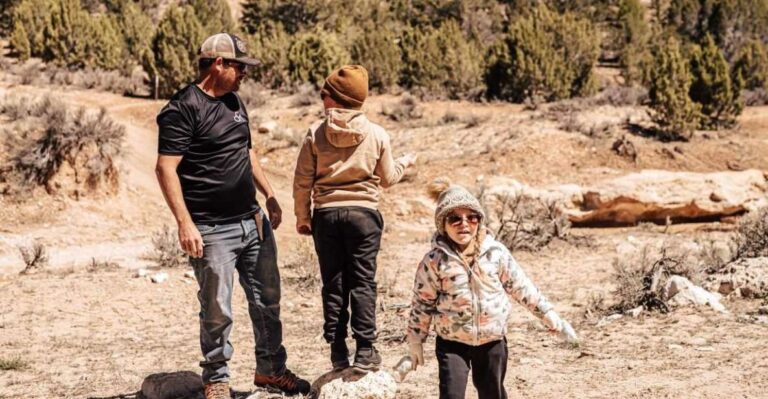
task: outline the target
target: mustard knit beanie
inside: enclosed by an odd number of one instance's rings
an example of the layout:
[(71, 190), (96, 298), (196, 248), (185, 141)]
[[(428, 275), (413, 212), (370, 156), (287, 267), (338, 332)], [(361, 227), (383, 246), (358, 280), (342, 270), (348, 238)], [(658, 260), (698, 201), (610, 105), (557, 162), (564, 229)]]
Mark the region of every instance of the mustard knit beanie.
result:
[(325, 83), (321, 91), (321, 96), (329, 96), (346, 108), (353, 109), (360, 109), (368, 95), (368, 72), (363, 66), (357, 65), (345, 65), (333, 71), (326, 79)]

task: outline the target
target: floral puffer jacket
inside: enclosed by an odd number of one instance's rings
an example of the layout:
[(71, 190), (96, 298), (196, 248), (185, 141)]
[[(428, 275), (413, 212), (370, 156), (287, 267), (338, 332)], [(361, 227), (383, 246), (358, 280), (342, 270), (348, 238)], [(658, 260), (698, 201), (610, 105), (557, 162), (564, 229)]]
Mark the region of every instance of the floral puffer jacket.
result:
[(420, 262), (415, 277), (412, 304), (408, 328), (408, 341), (421, 343), (426, 339), (433, 317), (437, 334), (444, 339), (475, 346), (502, 339), (506, 333), (512, 298), (548, 324), (544, 315), (554, 308), (526, 275), (506, 247), (487, 234), (481, 245), (479, 260), (470, 268), (442, 236), (436, 234), (432, 240), (433, 249)]

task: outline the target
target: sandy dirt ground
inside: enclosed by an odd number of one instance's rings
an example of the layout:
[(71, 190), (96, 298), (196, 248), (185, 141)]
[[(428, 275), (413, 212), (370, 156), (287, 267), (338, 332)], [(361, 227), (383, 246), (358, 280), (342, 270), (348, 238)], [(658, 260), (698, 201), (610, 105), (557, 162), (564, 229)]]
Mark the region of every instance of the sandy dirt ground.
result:
[[(107, 109), (111, 116), (126, 127), (126, 153), (121, 162), (123, 179), (118, 197), (75, 200), (38, 195), (20, 204), (0, 199), (0, 360), (19, 359), (25, 367), (0, 371), (0, 398), (132, 398), (146, 377), (157, 372), (199, 371), (197, 282), (184, 276), (186, 269), (171, 269), (169, 281), (155, 285), (145, 278), (133, 278), (136, 268), (151, 266), (145, 255), (152, 249), (151, 234), (172, 221), (156, 184), (153, 171), (157, 143), (154, 117), (163, 103), (103, 93), (22, 86), (0, 82), (0, 96), (51, 94), (73, 105)], [(514, 256), (584, 339), (580, 348), (569, 348), (547, 333), (539, 322), (517, 305), (509, 324), (509, 365), (505, 385), (513, 398), (768, 398), (768, 326), (746, 322), (742, 315), (758, 310), (761, 300), (728, 299), (724, 302), (730, 312), (722, 315), (707, 308), (680, 309), (668, 314), (644, 313), (638, 318), (624, 317), (606, 325), (584, 315), (591, 296), (602, 295), (611, 303), (614, 285), (613, 266), (617, 245), (628, 242), (658, 243), (671, 239), (724, 238), (730, 227), (717, 223), (685, 226), (574, 230), (572, 234), (589, 238), (589, 246), (557, 241), (537, 253), (518, 252)], [(516, 105), (445, 102), (419, 103), (423, 117), (399, 123), (390, 120), (379, 111), (399, 104), (399, 96), (378, 96), (365, 105), (372, 119), (389, 128), (396, 154), (414, 150), (420, 157), (415, 176), (385, 192), (381, 207), (386, 226), (378, 270), (380, 347), (386, 366), (393, 366), (408, 350), (402, 340), (415, 265), (429, 248), (433, 209), (424, 192), (424, 185), (438, 175), (449, 175), (457, 182), (476, 188), (486, 176), (510, 176), (532, 186), (569, 183), (585, 184), (643, 169), (687, 170), (704, 172), (742, 168), (768, 169), (768, 108), (747, 108), (738, 129), (700, 135), (686, 143), (663, 143), (619, 129), (610, 135), (590, 137), (566, 130), (543, 110), (530, 111)], [(283, 280), (282, 316), (290, 369), (312, 381), (329, 369), (329, 351), (322, 339), (320, 288), (296, 282), (314, 273), (289, 266), (305, 260), (309, 242), (294, 232), (290, 188), (297, 147), (254, 132), (254, 142), (284, 210), (284, 224), (277, 232)], [(231, 339), (236, 351), (231, 364), (234, 388), (241, 393), (250, 392), (254, 366), (253, 343), (244, 296), (239, 290), (234, 296), (235, 324)], [(271, 120), (300, 134), (320, 113), (320, 105), (296, 106), (293, 97), (271, 94), (264, 105), (251, 111), (252, 119)], [(414, 372), (398, 387), (398, 398), (437, 398), (437, 367), (432, 336), (426, 345), (427, 365)], [(34, 239), (45, 241), (51, 255), (50, 266), (34, 275), (18, 275), (23, 266), (17, 247)], [(589, 121), (645, 120), (644, 111), (630, 107), (610, 107), (582, 115)], [(610, 147), (620, 133), (631, 138), (639, 152), (636, 162), (616, 155)], [(95, 271), (86, 270), (93, 260), (112, 262), (119, 266)], [(455, 113), (459, 120), (445, 123), (447, 112)], [(477, 397), (469, 387), (467, 398)]]

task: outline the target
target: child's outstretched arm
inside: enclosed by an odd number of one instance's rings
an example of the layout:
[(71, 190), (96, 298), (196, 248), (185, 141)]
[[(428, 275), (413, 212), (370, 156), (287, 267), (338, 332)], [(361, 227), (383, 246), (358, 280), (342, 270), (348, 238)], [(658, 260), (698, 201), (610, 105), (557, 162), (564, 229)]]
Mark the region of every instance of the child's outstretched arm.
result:
[(378, 162), (373, 173), (380, 177), (380, 183), (383, 188), (387, 188), (392, 186), (399, 182), (402, 178), (406, 169), (413, 165), (416, 159), (413, 155), (409, 154), (397, 159), (393, 158), (389, 136), (385, 132), (382, 136), (381, 149)]
[[(418, 365), (424, 364), (422, 343), (426, 340), (430, 329), (432, 318), (436, 308), (436, 303), (438, 295), (438, 279), (436, 270), (434, 265), (437, 264), (428, 254), (419, 264), (415, 275), (411, 310), (407, 330), (407, 338), (409, 343), (411, 355), (413, 359), (413, 369), (415, 370)], [(436, 254), (431, 254), (434, 256), (440, 256)]]
[(561, 337), (567, 341), (573, 343), (577, 343), (579, 339), (570, 324), (566, 321), (560, 318), (553, 306), (528, 277), (509, 252), (505, 249), (501, 259), (499, 267), (500, 279), (509, 297), (513, 299), (525, 307), (545, 324), (550, 330), (560, 333)]

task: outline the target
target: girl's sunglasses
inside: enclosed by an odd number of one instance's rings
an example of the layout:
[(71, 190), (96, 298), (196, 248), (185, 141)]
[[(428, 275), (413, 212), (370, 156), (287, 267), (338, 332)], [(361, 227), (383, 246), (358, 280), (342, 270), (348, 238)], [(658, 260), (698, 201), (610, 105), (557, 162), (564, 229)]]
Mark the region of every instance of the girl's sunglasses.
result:
[(469, 225), (478, 225), (482, 218), (479, 214), (470, 214), (466, 216), (460, 216), (455, 214), (447, 215), (446, 221), (452, 226), (458, 226), (462, 224), (466, 220)]

